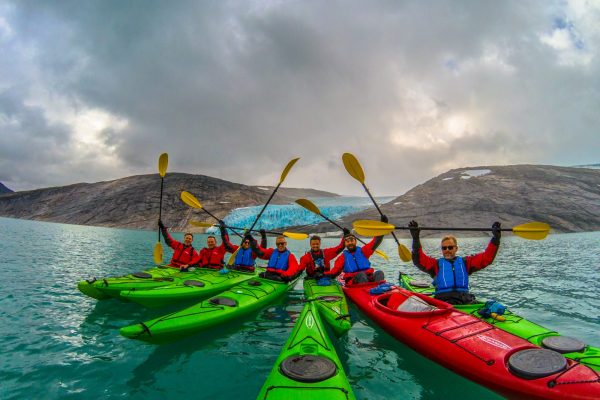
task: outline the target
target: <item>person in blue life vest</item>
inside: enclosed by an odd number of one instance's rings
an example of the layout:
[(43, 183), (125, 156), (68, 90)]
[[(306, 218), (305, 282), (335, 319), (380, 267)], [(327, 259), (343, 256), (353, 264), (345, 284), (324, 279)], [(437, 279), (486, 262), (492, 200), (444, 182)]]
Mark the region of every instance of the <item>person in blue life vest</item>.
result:
[[(258, 256), (258, 254), (252, 250), (250, 243), (251, 237), (244, 237), (240, 247), (231, 243), (224, 227), (222, 224), (221, 235), (226, 251), (227, 251), (233, 254), (239, 247), (239, 251), (236, 254), (234, 260), (234, 265), (228, 268), (235, 270), (251, 272), (255, 271), (255, 260)], [(257, 248), (264, 249), (267, 245), (267, 239), (265, 229), (260, 229), (261, 243)]]
[(436, 289), (434, 297), (451, 304), (470, 304), (476, 302), (475, 296), (469, 292), (469, 275), (486, 267), (492, 263), (497, 253), (500, 244), (501, 232), (501, 225), (498, 221), (492, 224), (492, 238), (484, 251), (480, 253), (463, 257), (457, 256), (458, 248), (457, 239), (451, 235), (444, 236), (441, 241), (442, 257), (436, 259), (425, 254), (420, 243), (420, 230), (417, 222), (413, 220), (409, 224), (410, 232), (413, 239), (412, 248), (412, 259), (415, 266), (430, 275), (433, 279), (433, 284)]
[[(374, 237), (370, 242), (363, 246), (357, 246), (357, 242), (356, 238), (352, 233), (344, 234), (344, 244), (345, 248), (337, 258), (334, 263), (334, 267), (331, 272), (331, 276), (336, 276), (342, 272), (346, 285), (383, 281), (385, 279), (383, 271), (372, 269), (369, 259), (383, 240), (383, 236)], [(381, 222), (388, 222), (387, 218), (384, 214), (381, 218)]]
[(249, 241), (252, 249), (261, 259), (268, 260), (267, 270), (259, 275), (262, 277), (273, 280), (288, 282), (294, 280), (302, 271), (295, 256), (287, 248), (287, 241), (285, 236), (281, 235), (276, 237), (276, 248), (270, 248), (262, 249), (258, 247), (256, 240), (253, 239), (251, 235), (247, 234), (246, 237)]

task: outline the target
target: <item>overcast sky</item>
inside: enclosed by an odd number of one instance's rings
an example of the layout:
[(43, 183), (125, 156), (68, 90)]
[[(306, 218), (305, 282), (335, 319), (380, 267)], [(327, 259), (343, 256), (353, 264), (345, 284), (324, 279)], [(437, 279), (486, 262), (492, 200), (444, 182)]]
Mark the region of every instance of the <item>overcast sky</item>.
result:
[(0, 6), (0, 182), (15, 190), (98, 181), (156, 172), (159, 153), (169, 152), (169, 171), (198, 173), (247, 184), (275, 185), (286, 162), (295, 157), (302, 157), (285, 180), (285, 186), (318, 188), (344, 194), (363, 194), (361, 186), (347, 174), (340, 159), (343, 152), (355, 153), (365, 170), (367, 184), (375, 195), (398, 195), (448, 169), (467, 166), (521, 164), (580, 165), (600, 162), (600, 2), (596, 1), (186, 1), (1, 1)]

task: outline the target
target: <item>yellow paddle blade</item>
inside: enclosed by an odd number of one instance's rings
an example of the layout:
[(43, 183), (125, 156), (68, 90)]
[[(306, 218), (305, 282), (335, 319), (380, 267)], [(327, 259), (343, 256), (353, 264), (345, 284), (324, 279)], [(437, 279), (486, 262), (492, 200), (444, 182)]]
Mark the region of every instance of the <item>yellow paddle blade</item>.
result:
[(166, 153), (162, 153), (159, 157), (158, 164), (158, 168), (160, 176), (163, 177), (165, 176), (168, 164), (168, 154)]
[(241, 246), (239, 246), (237, 250), (232, 253), (228, 260), (226, 265), (229, 266), (233, 266), (235, 261), (235, 258), (237, 254), (241, 248)]
[(380, 250), (376, 250), (375, 253), (376, 254), (383, 258), (384, 260), (389, 261), (389, 256), (384, 252)]
[(300, 158), (297, 158), (290, 160), (284, 169), (281, 175), (281, 177), (279, 183), (280, 184), (284, 181), (289, 172), (294, 165), (299, 159)]
[(538, 222), (531, 222), (527, 223), (513, 227), (512, 231), (515, 235), (526, 239), (533, 240), (542, 240), (546, 238), (549, 232), (550, 228), (549, 224)]
[(180, 197), (181, 195), (181, 200), (186, 204), (193, 208), (200, 209), (202, 209), (202, 206), (198, 200), (190, 193), (186, 191), (182, 191)]
[(320, 215), (321, 214), (319, 209), (314, 203), (307, 199), (297, 199), (295, 202), (304, 208), (318, 215)]
[(154, 247), (153, 252), (153, 257), (155, 264), (159, 265), (162, 264), (163, 260), (163, 248), (161, 243), (157, 242)]
[(356, 232), (360, 235), (365, 236), (382, 236), (391, 232), (395, 229), (395, 226), (390, 224), (378, 221), (368, 220), (358, 220), (353, 222), (353, 227)]
[(412, 254), (410, 250), (404, 245), (400, 243), (398, 246), (398, 253), (400, 258), (403, 262), (407, 262), (412, 261)]
[(206, 228), (215, 226), (215, 224), (207, 223), (208, 222), (194, 221), (189, 221), (190, 224), (194, 226), (201, 227), (202, 227)]
[(283, 232), (283, 236), (285, 236), (291, 239), (296, 240), (303, 240), (308, 238), (308, 234), (304, 233), (287, 232)]
[(361, 165), (360, 164), (357, 159), (353, 154), (349, 153), (344, 153), (342, 156), (342, 160), (345, 167), (347, 171), (353, 178), (357, 180), (363, 185), (365, 180), (365, 175)]

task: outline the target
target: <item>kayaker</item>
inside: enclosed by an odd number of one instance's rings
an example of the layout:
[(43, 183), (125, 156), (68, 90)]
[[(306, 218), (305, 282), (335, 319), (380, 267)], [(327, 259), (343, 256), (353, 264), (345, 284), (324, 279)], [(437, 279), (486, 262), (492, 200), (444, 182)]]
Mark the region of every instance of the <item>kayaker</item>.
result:
[(269, 279), (288, 282), (297, 277), (301, 272), (297, 259), (287, 248), (287, 244), (286, 237), (282, 235), (276, 236), (276, 249), (270, 248), (262, 249), (258, 247), (256, 240), (253, 239), (251, 235), (246, 235), (246, 237), (249, 241), (252, 249), (261, 259), (268, 260), (267, 270), (259, 276)]
[[(250, 245), (250, 239), (245, 236), (241, 244), (241, 248), (237, 245), (231, 243), (225, 229), (224, 228), (221, 232), (223, 242), (227, 251), (233, 254), (236, 250), (240, 249), (237, 253), (234, 260), (234, 265), (228, 268), (236, 270), (253, 272), (255, 269), (255, 260), (258, 256), (256, 252), (253, 251)], [(267, 238), (265, 230), (260, 229), (261, 241), (260, 248), (266, 248), (267, 244)]]
[(408, 225), (413, 239), (412, 250), (412, 259), (415, 266), (430, 275), (433, 279), (433, 284), (436, 289), (434, 298), (453, 304), (470, 304), (476, 302), (475, 296), (469, 292), (469, 275), (484, 268), (492, 263), (497, 253), (500, 244), (501, 232), (501, 222), (494, 222), (492, 226), (492, 237), (484, 252), (463, 257), (456, 255), (458, 250), (457, 239), (451, 235), (444, 236), (441, 241), (441, 248), (443, 257), (436, 259), (425, 254), (420, 243), (420, 230), (417, 222), (413, 220)]
[[(217, 246), (217, 241), (215, 236), (211, 235), (207, 237), (206, 243), (206, 247), (200, 250), (198, 254), (188, 265), (182, 266), (182, 270), (187, 270), (191, 265), (192, 267), (209, 268), (219, 270), (224, 266), (224, 256), (226, 252), (226, 248), (224, 240), (223, 240), (221, 245)], [(219, 228), (221, 232), (221, 238), (227, 233), (223, 221), (219, 221)]]
[(310, 238), (310, 250), (300, 258), (299, 270), (305, 270), (307, 275), (307, 279), (334, 278), (333, 272), (330, 265), (332, 260), (340, 254), (344, 249), (344, 235), (350, 234), (349, 229), (344, 229), (344, 233), (339, 244), (337, 246), (323, 249), (321, 249), (321, 239), (319, 236), (315, 235)]
[[(382, 281), (385, 279), (383, 271), (378, 270), (376, 271), (372, 268), (369, 259), (383, 240), (382, 236), (374, 237), (370, 242), (363, 246), (357, 246), (357, 242), (356, 238), (352, 233), (348, 233), (344, 237), (345, 250), (341, 254), (335, 261), (331, 275), (336, 276), (343, 271), (344, 273), (343, 277), (347, 285), (357, 284), (361, 283)], [(383, 215), (380, 221), (387, 222), (387, 217)]]
[(186, 269), (188, 265), (195, 258), (199, 256), (192, 246), (193, 236), (191, 233), (184, 233), (184, 242), (182, 243), (172, 238), (167, 229), (161, 220), (159, 220), (158, 225), (164, 239), (168, 246), (172, 248), (174, 252), (171, 260), (169, 266), (182, 269)]

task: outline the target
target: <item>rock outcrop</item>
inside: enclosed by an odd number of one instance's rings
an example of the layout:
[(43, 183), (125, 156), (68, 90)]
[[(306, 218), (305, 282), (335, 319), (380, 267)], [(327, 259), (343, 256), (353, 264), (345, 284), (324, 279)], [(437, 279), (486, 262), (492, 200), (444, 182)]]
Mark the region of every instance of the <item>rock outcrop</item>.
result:
[[(56, 187), (11, 193), (0, 196), (0, 216), (74, 224), (141, 229), (155, 229), (158, 217), (160, 188), (160, 178), (158, 174), (133, 176), (111, 181), (92, 183), (82, 183), (61, 187)], [(170, 227), (176, 230), (195, 230), (187, 225), (190, 219), (216, 222), (203, 211), (190, 208), (179, 199), (181, 191), (188, 191), (198, 198), (202, 206), (218, 217), (222, 218), (235, 208), (264, 204), (272, 192), (273, 187), (262, 187), (248, 186), (206, 176), (178, 173), (168, 173), (164, 179), (162, 219)], [(280, 188), (272, 203), (277, 204), (291, 203), (300, 195), (311, 197), (336, 196), (332, 193), (307, 189)]]
[[(466, 227), (488, 227), (498, 219), (506, 228), (530, 221), (548, 222), (554, 232), (600, 231), (600, 169), (562, 167), (538, 165), (514, 165), (510, 166), (486, 166), (454, 169), (429, 180), (382, 206), (382, 210), (393, 224), (404, 226), (413, 218), (423, 226)], [(158, 213), (160, 182), (158, 174), (129, 177), (112, 181), (80, 184), (4, 194), (0, 195), (0, 216), (77, 224), (142, 229), (155, 229)], [(189, 230), (189, 220), (215, 221), (202, 211), (191, 209), (180, 200), (181, 191), (186, 190), (194, 194), (206, 209), (221, 218), (236, 208), (264, 204), (274, 188), (242, 185), (207, 176), (176, 173), (168, 173), (164, 180), (163, 221), (175, 230)], [(288, 204), (301, 197), (312, 198), (338, 196), (332, 193), (308, 189), (280, 188), (272, 204)], [(349, 228), (355, 219), (380, 219), (374, 208), (344, 218), (339, 222)], [(296, 227), (312, 232), (325, 232), (335, 230), (329, 222), (324, 224)], [(434, 235), (439, 236), (439, 232), (423, 231), (422, 236)], [(408, 237), (408, 231), (398, 230), (398, 236)]]
[(13, 191), (0, 182), (0, 194), (10, 193), (14, 192)]
[[(600, 169), (563, 167), (541, 165), (512, 165), (508, 166), (487, 166), (453, 169), (422, 184), (381, 207), (391, 222), (399, 226), (405, 226), (414, 218), (421, 226), (456, 227), (489, 227), (495, 221), (500, 221), (505, 228), (528, 222), (537, 221), (549, 223), (553, 232), (600, 231)], [(342, 221), (347, 227), (356, 219), (379, 219), (379, 215), (374, 209), (347, 216)], [(422, 236), (439, 235), (439, 232), (423, 231)], [(330, 230), (331, 226), (320, 224), (316, 230)], [(407, 231), (397, 230), (398, 235), (408, 237)], [(466, 232), (461, 232), (461, 236), (467, 236)]]

